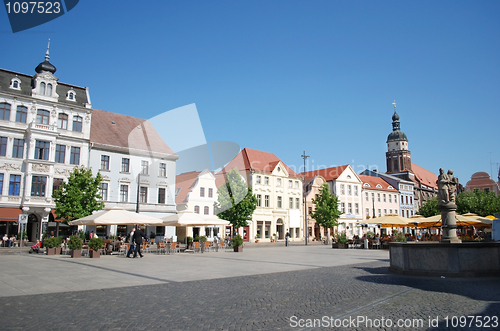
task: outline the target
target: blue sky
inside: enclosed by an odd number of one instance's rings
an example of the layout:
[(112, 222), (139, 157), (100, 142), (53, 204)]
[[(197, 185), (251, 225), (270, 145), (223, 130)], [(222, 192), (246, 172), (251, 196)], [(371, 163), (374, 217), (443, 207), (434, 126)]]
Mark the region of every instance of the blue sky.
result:
[(232, 141), (242, 146), (274, 153), (287, 164), (301, 171), (303, 150), (310, 156), (308, 168), (350, 163), (358, 173), (366, 165), (385, 171), (386, 138), (391, 131), (392, 101), (396, 100), (402, 130), (408, 137), (413, 162), (436, 173), (440, 167), (453, 169), (463, 184), (477, 171), (491, 172), (490, 157), (495, 178), (500, 160), (498, 132), (500, 83), (500, 1), (494, 1), (128, 1), (82, 1), (70, 12), (55, 20), (29, 30), (12, 34), (5, 10), (0, 10), (0, 37), (3, 43), (0, 67), (28, 74), (34, 74), (34, 68), (44, 57), (47, 39), (51, 38), (50, 60), (57, 68), (56, 76), (63, 82), (88, 87), (94, 108), (145, 118), (151, 118), (169, 110), (195, 103), (207, 141)]

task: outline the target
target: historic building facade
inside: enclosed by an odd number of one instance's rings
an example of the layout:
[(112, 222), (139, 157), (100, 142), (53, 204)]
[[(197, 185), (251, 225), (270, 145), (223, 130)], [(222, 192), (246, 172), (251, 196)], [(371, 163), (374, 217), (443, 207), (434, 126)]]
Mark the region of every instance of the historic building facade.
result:
[(321, 175), (317, 175), (313, 177), (305, 179), (305, 186), (304, 193), (307, 207), (307, 211), (306, 215), (307, 219), (307, 228), (306, 232), (309, 240), (319, 240), (322, 238), (327, 236), (327, 229), (319, 226), (316, 222), (310, 215), (316, 208), (316, 207), (313, 201), (320, 192), (321, 187), (326, 181)]
[(499, 182), (495, 182), (488, 173), (484, 172), (477, 172), (472, 175), (471, 178), (467, 183), (465, 187), (465, 191), (468, 192), (476, 190), (482, 190), (488, 192), (493, 192), (497, 195), (499, 195), (500, 189), (500, 170), (498, 178)]
[(49, 49), (47, 48), (45, 60), (37, 66), (33, 76), (7, 70), (0, 69), (0, 215), (1, 232), (17, 232), (17, 226), (13, 227), (20, 213), (27, 215), (28, 223), (26, 228), (29, 240), (33, 241), (41, 237), (43, 232), (54, 225), (52, 192), (61, 185), (75, 166), (82, 165), (88, 166), (90, 130), (92, 111), (88, 88), (63, 83), (55, 76), (56, 68), (49, 61)]
[(384, 216), (388, 214), (399, 214), (399, 193), (397, 189), (380, 177), (362, 175), (358, 175), (363, 184), (363, 218), (366, 219)]

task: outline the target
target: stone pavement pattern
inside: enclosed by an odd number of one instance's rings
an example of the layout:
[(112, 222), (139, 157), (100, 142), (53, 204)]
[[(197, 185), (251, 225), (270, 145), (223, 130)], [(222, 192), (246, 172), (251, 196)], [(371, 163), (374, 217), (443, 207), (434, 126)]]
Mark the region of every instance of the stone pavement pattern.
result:
[[(373, 319), (388, 318), (393, 320), (409, 318), (422, 318), (425, 323), (423, 328), (405, 328), (409, 330), (449, 330), (442, 319), (446, 316), (487, 315), (500, 317), (500, 282), (496, 279), (451, 279), (412, 277), (389, 274), (387, 256), (380, 260), (378, 253), (360, 252), (370, 257), (360, 264), (353, 253), (345, 251), (357, 264), (328, 265), (323, 267), (294, 268), (280, 272), (240, 275), (225, 278), (207, 277), (196, 280), (160, 282), (148, 285), (106, 288), (91, 290), (2, 297), (0, 303), (1, 330), (10, 330), (149, 330), (154, 329), (177, 330), (293, 330), (290, 324), (290, 316), (306, 319), (320, 319), (324, 316), (339, 318), (366, 316)], [(254, 266), (257, 260), (253, 261), (253, 253), (244, 254), (210, 255), (178, 258), (192, 262), (191, 273), (205, 272), (204, 266), (196, 270), (200, 258), (208, 258), (213, 262), (220, 258), (225, 259), (225, 263), (239, 268), (238, 259)], [(397, 327), (383, 328), (358, 326), (332, 329), (345, 330), (403, 330)], [(310, 263), (315, 264), (315, 254), (340, 258), (341, 251), (324, 251), (314, 250)], [(141, 261), (120, 259), (129, 268), (133, 262), (139, 268), (150, 255)], [(428, 327), (428, 317), (440, 317), (440, 324), (436, 327)], [(271, 258), (273, 251), (255, 249), (259, 254), (265, 253), (263, 260)], [(451, 330), (493, 330), (496, 328), (451, 328)], [(160, 261), (163, 257), (151, 257), (150, 261)], [(33, 260), (38, 263), (48, 261), (43, 258)], [(323, 329), (305, 326), (304, 330)], [(107, 260), (111, 265), (118, 260)], [(297, 250), (295, 255), (300, 256), (301, 251)]]

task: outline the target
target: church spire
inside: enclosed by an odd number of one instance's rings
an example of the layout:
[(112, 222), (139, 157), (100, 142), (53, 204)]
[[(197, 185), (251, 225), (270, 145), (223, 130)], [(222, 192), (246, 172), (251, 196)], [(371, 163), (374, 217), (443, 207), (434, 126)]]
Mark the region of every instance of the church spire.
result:
[(48, 40), (48, 44), (45, 57), (45, 61), (49, 61), (50, 57), (49, 55), (50, 41), (50, 37)]
[(50, 54), (49, 56), (50, 40), (49, 38), (48, 43), (48, 44), (45, 56), (45, 61), (41, 63), (36, 67), (35, 71), (38, 73), (45, 72), (49, 72), (53, 74), (56, 72), (56, 68), (49, 62)]

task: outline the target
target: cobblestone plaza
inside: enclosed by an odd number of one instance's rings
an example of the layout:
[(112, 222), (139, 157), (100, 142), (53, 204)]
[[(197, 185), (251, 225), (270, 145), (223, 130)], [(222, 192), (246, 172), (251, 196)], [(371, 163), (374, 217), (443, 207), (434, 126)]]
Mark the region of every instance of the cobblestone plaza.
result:
[(431, 278), (395, 275), (388, 273), (388, 252), (383, 250), (334, 250), (324, 245), (263, 247), (256, 245), (245, 247), (244, 253), (216, 252), (162, 256), (147, 253), (144, 259), (130, 259), (114, 256), (104, 256), (99, 259), (72, 259), (67, 256), (48, 257), (43, 255), (0, 255), (1, 330), (155, 330), (320, 330), (324, 329), (349, 330), (499, 330), (498, 321), (500, 314), (500, 282), (495, 278), (456, 279), (435, 277)]

